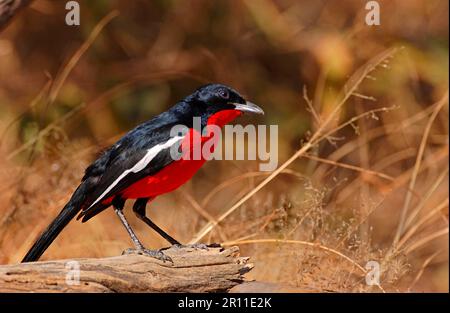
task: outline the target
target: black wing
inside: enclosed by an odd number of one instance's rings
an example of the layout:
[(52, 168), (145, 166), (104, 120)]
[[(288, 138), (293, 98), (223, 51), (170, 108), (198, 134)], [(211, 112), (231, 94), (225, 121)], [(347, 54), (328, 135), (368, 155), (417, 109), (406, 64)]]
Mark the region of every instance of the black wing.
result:
[[(155, 174), (175, 160), (171, 155), (172, 144), (178, 152), (181, 141), (181, 137), (170, 137), (170, 130), (175, 124), (167, 120), (163, 124), (152, 121), (147, 124), (143, 124), (126, 135), (110, 148), (98, 159), (90, 166), (86, 170), (83, 181), (91, 185), (90, 190), (78, 219), (84, 216), (90, 218), (106, 208), (101, 202), (120, 192), (146, 176)], [(158, 152), (154, 155), (149, 155), (149, 151)], [(83, 221), (87, 220), (83, 217)]]

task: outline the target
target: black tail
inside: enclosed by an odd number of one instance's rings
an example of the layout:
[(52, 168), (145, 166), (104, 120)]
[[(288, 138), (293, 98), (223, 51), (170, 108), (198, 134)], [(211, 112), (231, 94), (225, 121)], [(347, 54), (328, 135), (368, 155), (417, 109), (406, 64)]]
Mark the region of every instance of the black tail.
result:
[(55, 219), (53, 221), (41, 235), (28, 252), (23, 259), (22, 262), (28, 262), (37, 261), (40, 257), (59, 234), (63, 229), (77, 214), (81, 209), (83, 200), (84, 198), (83, 183), (75, 192), (70, 200)]

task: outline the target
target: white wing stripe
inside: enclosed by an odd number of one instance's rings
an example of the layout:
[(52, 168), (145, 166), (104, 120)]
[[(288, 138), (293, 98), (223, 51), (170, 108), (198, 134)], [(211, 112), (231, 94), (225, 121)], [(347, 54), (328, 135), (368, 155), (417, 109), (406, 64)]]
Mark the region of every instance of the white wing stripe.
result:
[(157, 154), (164, 149), (168, 148), (184, 137), (185, 136), (178, 136), (170, 138), (167, 142), (158, 144), (151, 148), (147, 150), (147, 152), (144, 157), (131, 168), (124, 171), (105, 191), (92, 203), (88, 209), (96, 204), (104, 197), (126, 176), (131, 172), (136, 173), (146, 168), (148, 165)]

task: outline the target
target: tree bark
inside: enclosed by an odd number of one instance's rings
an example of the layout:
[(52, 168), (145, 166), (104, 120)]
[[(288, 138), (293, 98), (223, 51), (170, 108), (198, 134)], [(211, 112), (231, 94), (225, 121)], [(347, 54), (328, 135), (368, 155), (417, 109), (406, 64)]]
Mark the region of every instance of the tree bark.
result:
[(13, 16), (17, 14), (20, 10), (21, 9), (28, 5), (33, 0), (0, 0), (0, 31), (4, 29)]
[[(133, 254), (97, 259), (76, 259), (36, 262), (0, 266), (0, 292), (221, 292), (226, 291), (244, 281), (243, 275), (252, 269), (253, 265), (247, 262), (249, 258), (239, 257), (239, 247), (233, 247), (225, 249), (221, 248), (196, 249), (192, 248), (176, 248), (172, 247), (164, 251), (174, 262), (163, 262), (147, 256)], [(79, 283), (77, 283), (77, 273), (79, 273)], [(80, 271), (76, 272), (77, 264)]]

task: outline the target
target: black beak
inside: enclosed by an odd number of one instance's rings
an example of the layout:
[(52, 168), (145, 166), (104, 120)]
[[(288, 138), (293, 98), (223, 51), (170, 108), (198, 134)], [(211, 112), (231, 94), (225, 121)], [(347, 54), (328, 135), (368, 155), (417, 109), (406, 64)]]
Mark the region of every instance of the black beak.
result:
[(248, 101), (247, 100), (245, 104), (235, 103), (232, 104), (234, 105), (236, 110), (238, 110), (242, 112), (246, 112), (251, 113), (260, 114), (264, 115), (264, 112), (260, 107), (253, 103)]

